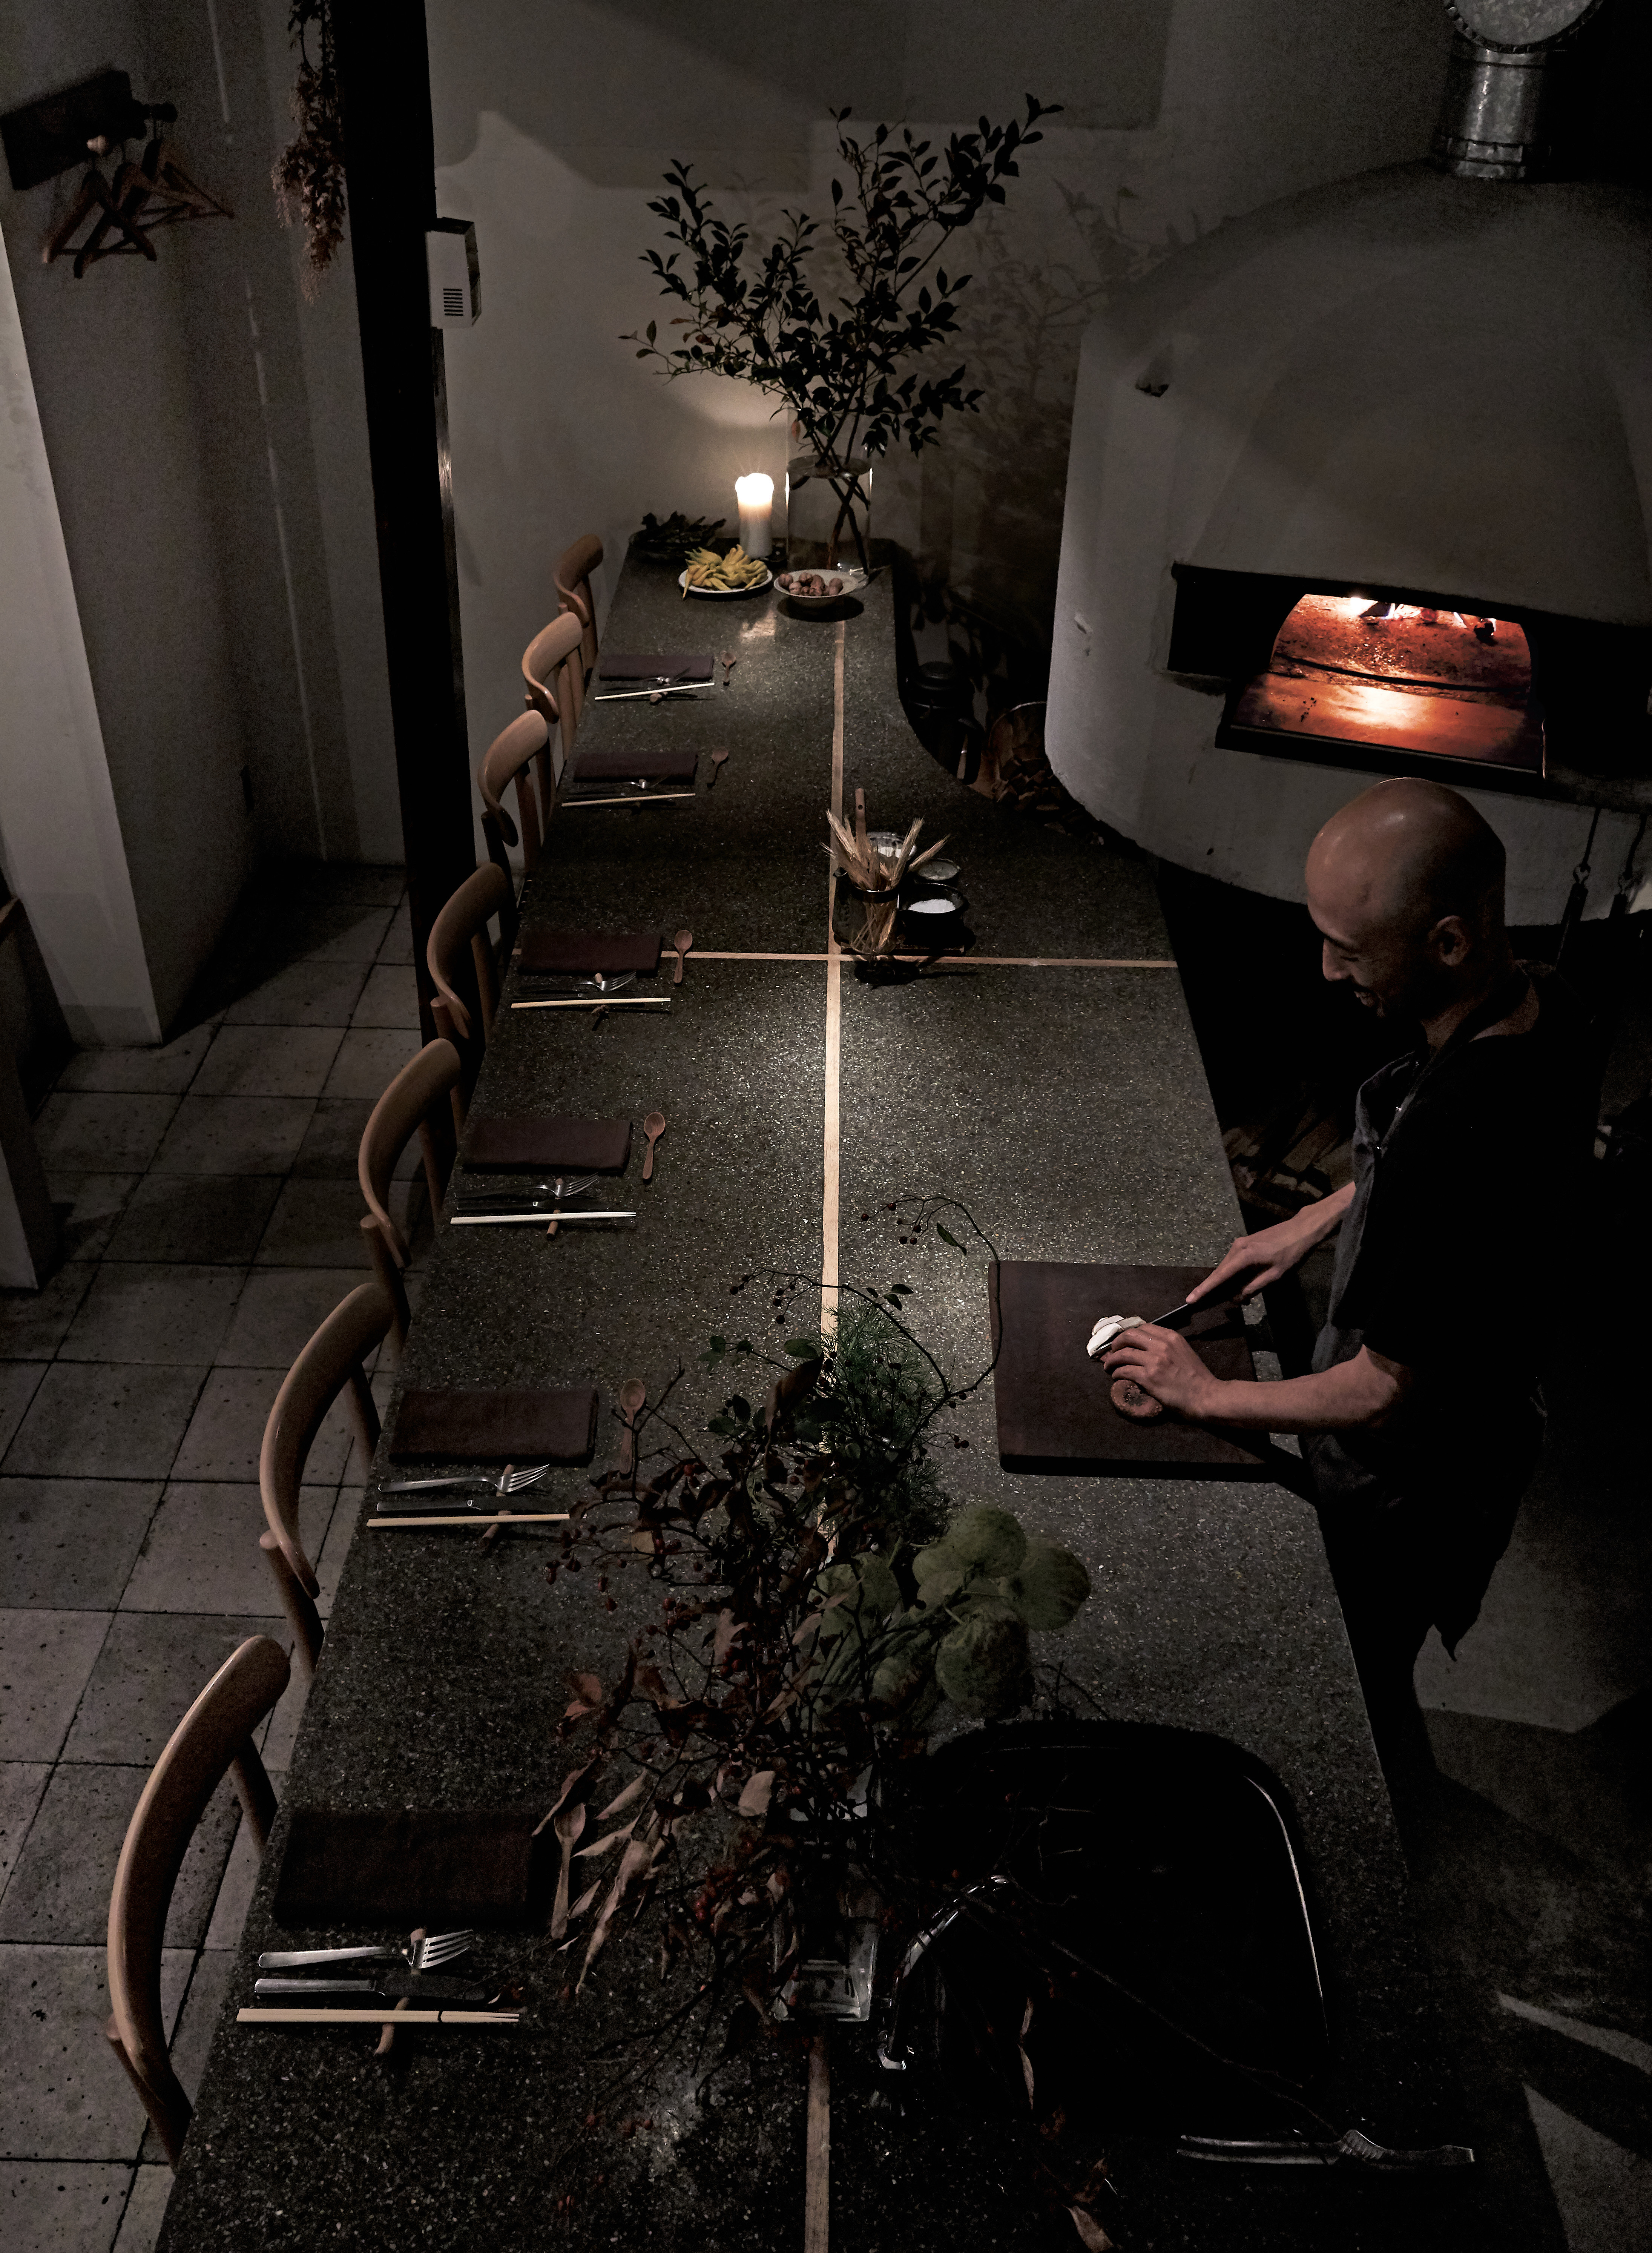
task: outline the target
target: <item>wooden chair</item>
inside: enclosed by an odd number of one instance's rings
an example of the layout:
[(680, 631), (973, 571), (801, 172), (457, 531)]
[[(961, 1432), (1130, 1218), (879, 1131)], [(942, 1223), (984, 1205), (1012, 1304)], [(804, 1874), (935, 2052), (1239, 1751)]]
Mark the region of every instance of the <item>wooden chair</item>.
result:
[(161, 1995), (163, 1943), (169, 1907), (182, 1861), (208, 1803), (227, 1772), (233, 1775), (253, 1836), (261, 1852), (275, 1813), (275, 1794), (251, 1736), (287, 1688), (290, 1671), (287, 1657), (276, 1643), (257, 1636), (241, 1643), (196, 1698), (169, 1740), (145, 1785), (124, 1839), (110, 1899), (108, 1931), (108, 1980), (112, 2008), (105, 2033), (149, 2114), (171, 2166), (178, 2166), (192, 2108), (169, 2058)]
[(394, 1326), (397, 1309), (390, 1294), (376, 1282), (358, 1287), (329, 1315), (299, 1354), (280, 1388), (265, 1427), (260, 1460), (260, 1486), (268, 1527), (259, 1538), (296, 1639), (295, 1662), (307, 1686), (322, 1649), (323, 1626), (317, 1606), (319, 1581), (301, 1540), (299, 1513), (303, 1470), (321, 1424), (338, 1397), (348, 1391), (352, 1417), (368, 1463), (378, 1444), (380, 1426), (364, 1364)]
[(433, 1214), (439, 1214), (464, 1120), (462, 1058), (451, 1042), (440, 1038), (427, 1044), (394, 1078), (371, 1113), (359, 1149), (359, 1181), (368, 1210), (361, 1223), (377, 1281), (391, 1300), (398, 1350), (404, 1346), (411, 1318), (402, 1275), (410, 1260), (409, 1245), (388, 1209), (392, 1181), (398, 1161), (416, 1131), (422, 1145), (424, 1172)]
[(584, 628), (576, 612), (563, 611), (535, 637), (523, 655), (522, 666), (527, 706), (543, 717), (550, 732), (554, 778), (559, 781), (573, 750), (583, 707), (584, 679), (581, 652)]
[[(520, 843), (524, 875), (532, 875), (537, 868), (554, 796), (549, 756), (550, 729), (541, 713), (530, 709), (508, 725), (493, 741), (477, 771), (477, 779), (484, 807), (482, 824), (491, 861), (511, 882), (510, 931), (503, 935), (511, 945), (515, 940), (514, 874), (507, 848)], [(519, 827), (505, 807), (504, 798), (513, 783), (515, 787)]]
[(556, 565), (554, 575), (561, 611), (579, 617), (582, 628), (581, 652), (583, 678), (588, 684), (597, 667), (598, 639), (596, 629), (590, 575), (603, 564), (604, 552), (601, 540), (596, 535), (585, 535), (565, 550)]
[[(432, 927), (427, 947), (427, 963), (434, 987), (433, 1015), (440, 1034), (456, 1045), (473, 1041), (479, 1052), (491, 1035), (499, 988), (498, 960), (487, 928), (497, 915), (504, 930), (514, 892), (510, 879), (491, 861), (479, 866), (442, 908)], [(472, 995), (470, 1002), (461, 996), (460, 986)]]

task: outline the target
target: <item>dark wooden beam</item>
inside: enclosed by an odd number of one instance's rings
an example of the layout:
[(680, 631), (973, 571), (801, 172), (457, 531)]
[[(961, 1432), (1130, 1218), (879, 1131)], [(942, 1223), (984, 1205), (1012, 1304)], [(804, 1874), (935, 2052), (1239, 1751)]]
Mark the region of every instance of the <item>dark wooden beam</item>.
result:
[(424, 946), (435, 915), (476, 865), (447, 424), (443, 338), (429, 320), (424, 235), (436, 220), (432, 108), (423, 0), (334, 0), (334, 28), (345, 143), (349, 222), (359, 317), (394, 734), (423, 1036), (433, 1037)]

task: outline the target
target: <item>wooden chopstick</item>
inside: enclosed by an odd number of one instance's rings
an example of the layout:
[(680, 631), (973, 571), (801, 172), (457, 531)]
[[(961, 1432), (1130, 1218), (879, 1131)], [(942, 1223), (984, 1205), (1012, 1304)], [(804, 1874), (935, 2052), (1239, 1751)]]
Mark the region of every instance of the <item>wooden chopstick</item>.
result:
[(596, 995), (589, 998), (577, 996), (515, 1001), (511, 1005), (513, 1009), (577, 1008), (650, 1007), (669, 1009), (672, 1005), (670, 995), (621, 995), (610, 998)]
[(561, 811), (579, 806), (635, 806), (648, 805), (694, 798), (697, 793), (692, 790), (643, 793), (611, 798), (567, 798), (561, 801)]
[(566, 1512), (481, 1514), (470, 1512), (454, 1515), (421, 1517), (392, 1513), (369, 1515), (366, 1524), (382, 1528), (510, 1524), (561, 1522), (570, 1515)]
[(517, 2011), (462, 2010), (453, 2009), (423, 2011), (406, 2009), (283, 2008), (253, 2006), (238, 2010), (238, 2023), (261, 2025), (371, 2026), (399, 2027), (418, 2026), (516, 2026), (522, 2014)]

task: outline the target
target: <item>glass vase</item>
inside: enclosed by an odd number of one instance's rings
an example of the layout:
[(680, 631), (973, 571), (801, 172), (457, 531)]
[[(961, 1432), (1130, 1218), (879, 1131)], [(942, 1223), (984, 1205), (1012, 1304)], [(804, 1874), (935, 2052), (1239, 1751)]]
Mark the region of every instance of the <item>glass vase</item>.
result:
[(786, 471), (787, 559), (790, 568), (870, 568), (872, 459), (863, 455), (839, 458), (807, 452), (791, 457)]

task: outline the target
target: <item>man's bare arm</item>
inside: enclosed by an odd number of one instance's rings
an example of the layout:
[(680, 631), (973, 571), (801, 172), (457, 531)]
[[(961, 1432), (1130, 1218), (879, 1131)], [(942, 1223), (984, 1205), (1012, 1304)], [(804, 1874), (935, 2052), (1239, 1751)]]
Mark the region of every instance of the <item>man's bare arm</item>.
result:
[(1272, 1382), (1222, 1380), (1213, 1377), (1184, 1339), (1173, 1331), (1146, 1326), (1126, 1333), (1102, 1358), (1111, 1375), (1132, 1378), (1157, 1399), (1195, 1421), (1242, 1430), (1305, 1433), (1378, 1427), (1393, 1413), (1411, 1387), (1413, 1374), (1406, 1368), (1364, 1348), (1353, 1359), (1321, 1372)]

